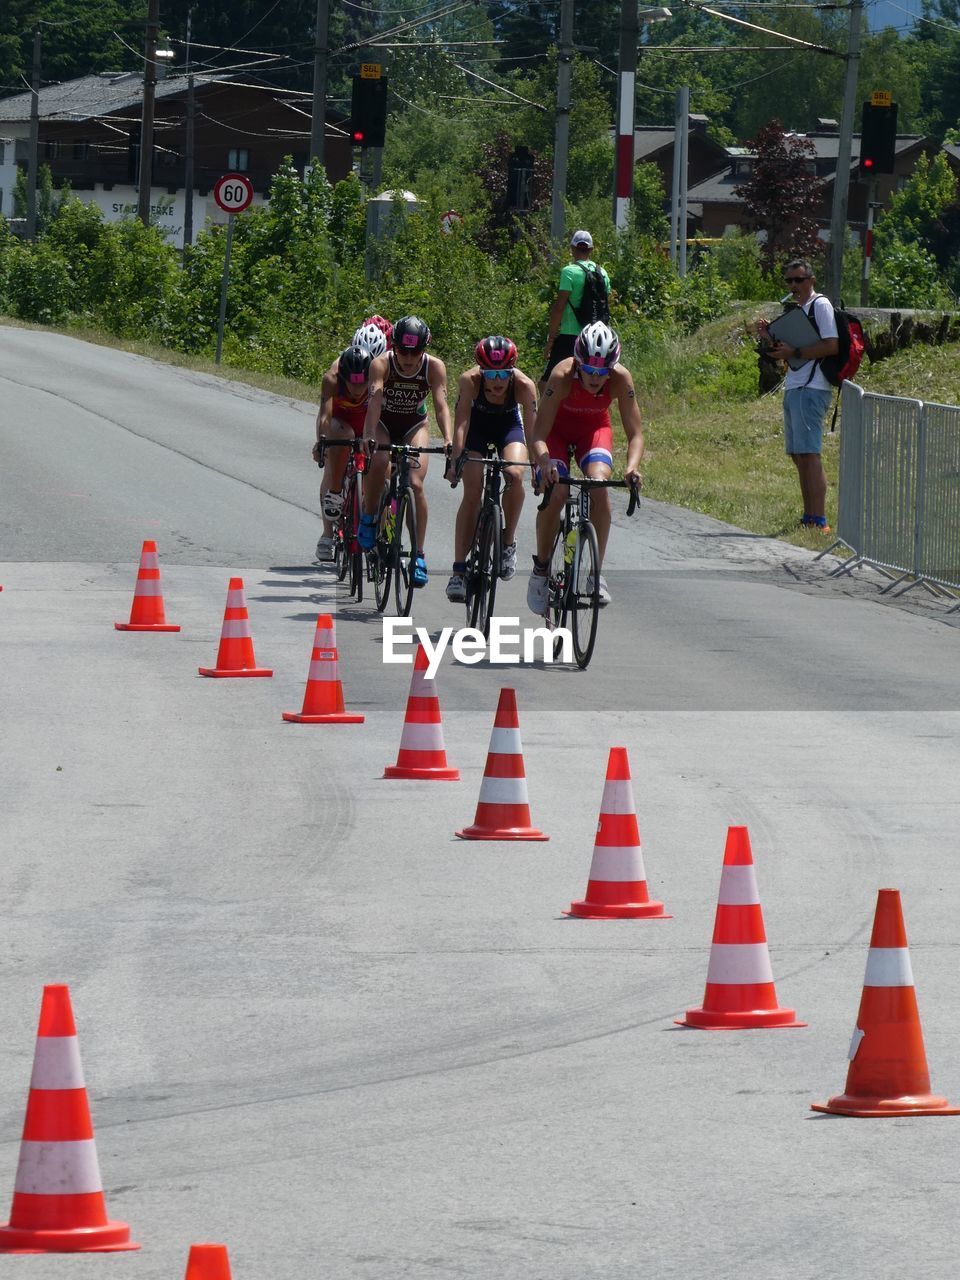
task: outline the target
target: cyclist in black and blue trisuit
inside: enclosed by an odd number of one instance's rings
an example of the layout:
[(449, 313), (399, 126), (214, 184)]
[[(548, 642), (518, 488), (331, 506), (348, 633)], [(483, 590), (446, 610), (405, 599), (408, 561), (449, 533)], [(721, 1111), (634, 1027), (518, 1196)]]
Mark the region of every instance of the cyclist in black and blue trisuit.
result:
[[(492, 445), (504, 461), (516, 464), (504, 470), (504, 527), (500, 577), (507, 581), (516, 574), (516, 532), (524, 497), (523, 479), (528, 467), (527, 438), (532, 436), (536, 413), (536, 387), (532, 380), (516, 368), (517, 348), (510, 339), (498, 335), (485, 338), (475, 346), (476, 364), (461, 376), (455, 414), (452, 456), (455, 461), (465, 449), (469, 457), (483, 457)], [(464, 491), (456, 521), (453, 571), (446, 588), (447, 598), (457, 603), (466, 600), (465, 575), (470, 544), (473, 538), (482, 497), (483, 467), (466, 465), (462, 473)], [(455, 471), (450, 471), (451, 487), (458, 483)]]

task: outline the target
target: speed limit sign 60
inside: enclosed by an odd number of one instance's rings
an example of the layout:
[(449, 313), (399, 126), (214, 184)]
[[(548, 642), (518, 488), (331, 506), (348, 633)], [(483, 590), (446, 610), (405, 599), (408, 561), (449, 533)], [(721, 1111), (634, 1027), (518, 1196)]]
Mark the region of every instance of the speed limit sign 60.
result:
[(241, 174), (231, 174), (223, 175), (217, 182), (213, 191), (214, 198), (220, 209), (229, 214), (236, 214), (248, 208), (252, 202), (254, 193), (252, 185), (248, 178)]

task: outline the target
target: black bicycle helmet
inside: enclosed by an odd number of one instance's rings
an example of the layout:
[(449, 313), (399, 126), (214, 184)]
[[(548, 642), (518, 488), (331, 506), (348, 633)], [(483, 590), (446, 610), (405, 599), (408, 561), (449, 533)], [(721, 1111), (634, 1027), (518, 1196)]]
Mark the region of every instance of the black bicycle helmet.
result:
[(395, 323), (393, 331), (393, 349), (409, 353), (422, 352), (429, 344), (431, 336), (430, 331), (426, 323), (417, 316), (412, 315), (403, 317)]
[(338, 365), (338, 374), (347, 382), (358, 384), (368, 381), (372, 357), (369, 349), (359, 345), (352, 345), (344, 350), (339, 358)]

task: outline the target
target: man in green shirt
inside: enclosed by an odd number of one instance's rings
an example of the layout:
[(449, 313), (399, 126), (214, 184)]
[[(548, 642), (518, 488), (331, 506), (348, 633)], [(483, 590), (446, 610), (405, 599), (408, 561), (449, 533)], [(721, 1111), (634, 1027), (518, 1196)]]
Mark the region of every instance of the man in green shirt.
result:
[[(544, 351), (546, 363), (540, 382), (541, 392), (556, 363), (572, 356), (575, 339), (583, 327), (576, 315), (576, 309), (582, 302), (587, 269), (594, 267), (591, 257), (593, 242), (590, 232), (581, 229), (574, 232), (570, 242), (572, 262), (562, 269), (557, 293), (549, 314), (549, 329)], [(609, 294), (610, 282), (606, 271), (599, 267)]]

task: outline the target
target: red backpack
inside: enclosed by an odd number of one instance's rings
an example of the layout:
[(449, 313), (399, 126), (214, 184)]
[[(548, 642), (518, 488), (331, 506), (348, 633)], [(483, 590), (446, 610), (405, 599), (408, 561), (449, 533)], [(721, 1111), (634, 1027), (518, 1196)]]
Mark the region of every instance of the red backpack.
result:
[[(833, 313), (838, 335), (838, 353), (821, 358), (817, 363), (825, 378), (831, 385), (839, 387), (843, 381), (854, 378), (860, 367), (865, 350), (865, 340), (862, 324), (856, 316), (844, 309), (833, 307)], [(819, 337), (820, 333), (815, 316), (815, 306), (811, 306), (808, 317)]]

